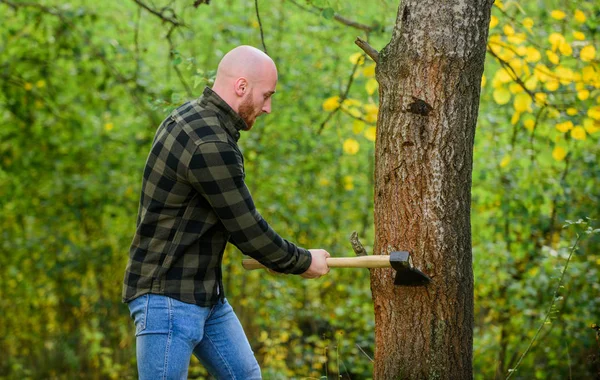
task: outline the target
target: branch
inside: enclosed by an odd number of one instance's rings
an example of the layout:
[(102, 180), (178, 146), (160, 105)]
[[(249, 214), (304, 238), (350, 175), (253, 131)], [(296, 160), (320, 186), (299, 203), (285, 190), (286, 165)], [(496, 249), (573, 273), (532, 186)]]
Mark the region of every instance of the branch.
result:
[(359, 65), (364, 59), (364, 55), (358, 59), (354, 65), (352, 72), (349, 78), (348, 83), (344, 92), (340, 97), (339, 102), (340, 105), (328, 114), (327, 118), (322, 122), (318, 131), (317, 134), (320, 134), (327, 123), (333, 116), (335, 114), (342, 108), (342, 103), (347, 97), (352, 84), (354, 79), (354, 76)]
[(174, 26), (183, 26), (185, 25), (181, 23), (175, 19), (164, 15), (163, 13), (158, 11), (151, 8), (140, 0), (133, 0), (134, 2), (152, 14), (163, 20), (165, 22), (171, 23)]
[(264, 38), (264, 36), (262, 24), (259, 13), (258, 0), (255, 0), (255, 5), (256, 15), (257, 17), (260, 30), (261, 39), (263, 47), (264, 52), (268, 55), (268, 53)]
[[(188, 96), (191, 97), (193, 96), (193, 93), (190, 87), (185, 80), (184, 76), (183, 75), (176, 64), (173, 64), (174, 69), (180, 81), (183, 85), (185, 89)], [(173, 25), (170, 29), (166, 37), (168, 41), (169, 45), (169, 56), (171, 60), (172, 61), (174, 54), (175, 49), (174, 44), (172, 40), (171, 33), (176, 29), (176, 25)]]
[(23, 2), (16, 3), (6, 0), (0, 0), (0, 3), (3, 3), (10, 7), (16, 12), (19, 8), (26, 8), (24, 7), (36, 8), (40, 10), (45, 13), (53, 15), (58, 17), (64, 21), (65, 17), (63, 14), (52, 8), (35, 3), (31, 3)]
[(363, 40), (359, 37), (357, 37), (355, 41), (355, 44), (361, 48), (371, 59), (377, 63), (378, 63), (379, 59), (379, 52), (369, 45), (367, 41)]
[(365, 248), (364, 247), (361, 243), (358, 238), (358, 235), (356, 231), (353, 231), (350, 237), (350, 241), (354, 251), (357, 256), (366, 256), (368, 255)]
[[(361, 30), (368, 32), (375, 31), (379, 29), (376, 25), (370, 26), (354, 21), (342, 16), (334, 12), (333, 19), (345, 25)], [(318, 14), (325, 9), (312, 5), (314, 9), (318, 10), (319, 12), (313, 10), (305, 7), (299, 4), (293, 0), (287, 0), (295, 5), (300, 8), (307, 12), (313, 13), (314, 14)]]
[(552, 301), (546, 312), (545, 318), (539, 327), (529, 345), (523, 354), (522, 354), (517, 363), (512, 369), (509, 369), (509, 373), (506, 379), (508, 380), (517, 370), (520, 364), (533, 345), (537, 338), (540, 332), (546, 323), (549, 318), (559, 293), (567, 269), (572, 256), (576, 250), (579, 242), (580, 238), (579, 234), (577, 234), (577, 238), (570, 251), (567, 260), (563, 269), (558, 283), (555, 289), (553, 296)]

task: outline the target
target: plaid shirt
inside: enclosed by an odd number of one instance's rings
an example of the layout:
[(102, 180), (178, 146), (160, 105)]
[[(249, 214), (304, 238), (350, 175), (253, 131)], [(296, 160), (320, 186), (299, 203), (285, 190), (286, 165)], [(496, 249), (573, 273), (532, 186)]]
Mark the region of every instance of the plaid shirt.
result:
[(301, 274), (311, 265), (311, 255), (306, 249), (300, 248), (280, 237), (267, 223), (256, 210), (251, 195), (244, 182), (245, 175), (242, 155), (237, 144), (241, 130), (246, 128), (245, 121), (208, 87), (200, 98), (183, 104), (161, 123), (157, 131), (144, 170), (136, 232), (130, 250), (124, 280), (123, 301), (127, 302), (146, 293), (162, 294), (184, 302), (205, 306), (213, 305), (225, 297), (222, 280), (221, 263), (226, 244), (229, 240), (244, 253), (256, 259), (273, 270), (284, 273)]

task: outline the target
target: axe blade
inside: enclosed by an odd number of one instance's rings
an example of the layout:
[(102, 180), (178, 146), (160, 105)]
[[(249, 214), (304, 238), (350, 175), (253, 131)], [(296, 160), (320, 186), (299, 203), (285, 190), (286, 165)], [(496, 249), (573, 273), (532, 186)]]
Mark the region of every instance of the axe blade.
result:
[(390, 253), (390, 262), (392, 266), (397, 272), (394, 283), (397, 286), (425, 286), (431, 282), (431, 278), (411, 265), (409, 252), (403, 251), (395, 251)]

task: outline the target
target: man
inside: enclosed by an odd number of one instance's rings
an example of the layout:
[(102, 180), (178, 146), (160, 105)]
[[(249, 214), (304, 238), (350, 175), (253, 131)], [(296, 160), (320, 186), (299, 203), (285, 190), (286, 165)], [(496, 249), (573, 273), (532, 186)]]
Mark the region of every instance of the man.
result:
[(135, 324), (138, 371), (141, 379), (186, 379), (192, 352), (212, 375), (220, 379), (261, 379), (260, 369), (238, 319), (226, 299), (222, 281), (221, 260), (228, 241), (275, 272), (298, 274), (305, 278), (317, 278), (329, 272), (326, 260), (330, 253), (322, 249), (305, 250), (278, 236), (257, 212), (244, 181), (245, 175), (242, 155), (237, 144), (241, 130), (250, 130), (258, 116), (271, 111), (271, 96), (276, 92), (277, 72), (274, 62), (260, 50), (247, 46), (240, 46), (227, 53), (220, 62), (214, 86), (206, 89), (200, 98), (183, 104), (164, 120), (158, 129), (145, 166), (136, 232), (132, 243), (124, 280), (123, 301), (128, 303)]

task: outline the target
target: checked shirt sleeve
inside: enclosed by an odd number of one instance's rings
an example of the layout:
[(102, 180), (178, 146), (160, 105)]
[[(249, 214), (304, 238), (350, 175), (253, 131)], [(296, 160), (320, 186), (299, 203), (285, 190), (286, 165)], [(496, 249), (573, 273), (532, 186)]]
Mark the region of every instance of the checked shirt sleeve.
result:
[(244, 182), (243, 162), (240, 152), (231, 145), (225, 142), (204, 142), (197, 147), (190, 160), (188, 171), (188, 179), (192, 186), (209, 202), (217, 216), (231, 235), (230, 241), (240, 249), (243, 253), (252, 257), (273, 270), (284, 273), (300, 274), (306, 271), (311, 263), (311, 256), (308, 251), (295, 245), (280, 237), (268, 224), (257, 211), (254, 204), (250, 193)]

